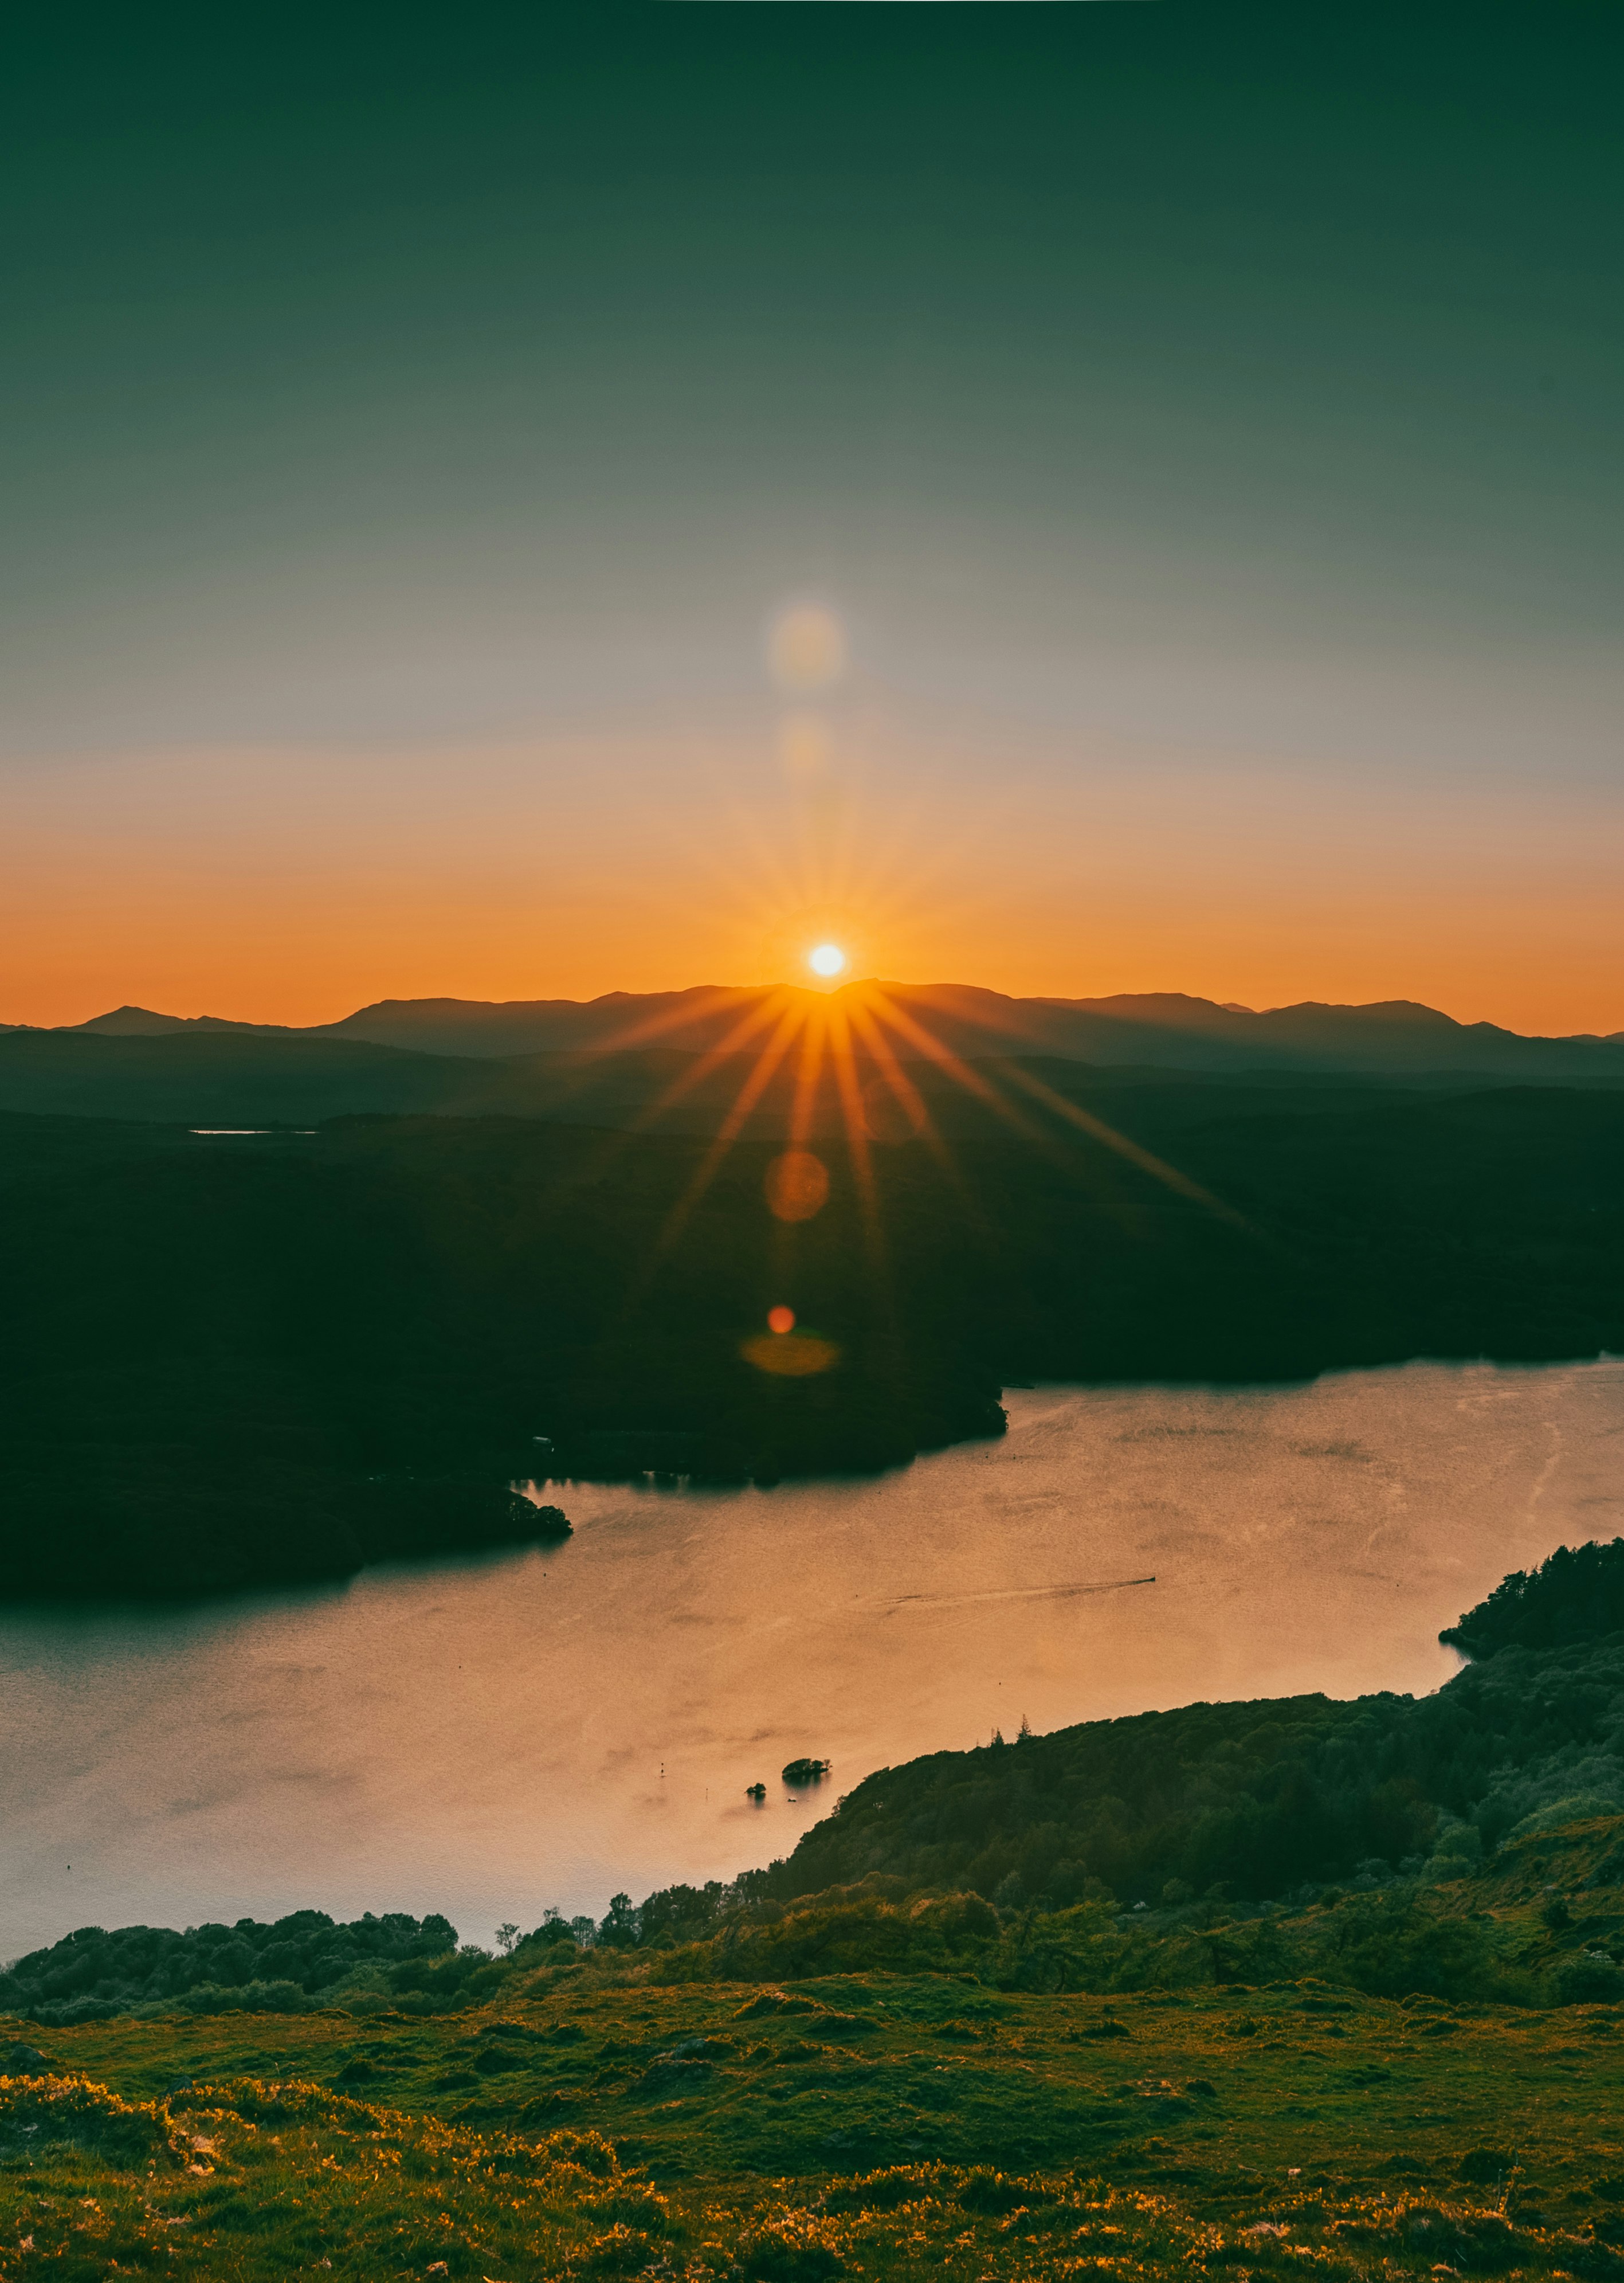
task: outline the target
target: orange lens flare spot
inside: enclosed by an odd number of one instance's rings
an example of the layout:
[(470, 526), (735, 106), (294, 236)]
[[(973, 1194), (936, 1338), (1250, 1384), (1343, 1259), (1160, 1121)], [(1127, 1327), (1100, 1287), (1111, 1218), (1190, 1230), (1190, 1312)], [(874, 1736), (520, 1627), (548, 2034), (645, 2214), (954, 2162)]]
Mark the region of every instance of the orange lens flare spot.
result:
[(787, 1306), (780, 1305), (769, 1310), (766, 1321), (770, 1330), (773, 1334), (781, 1336), (789, 1334), (794, 1330), (796, 1320), (794, 1311)]
[(781, 612), (770, 632), (768, 651), (772, 674), (781, 689), (793, 693), (809, 692), (838, 682), (847, 667), (847, 644), (844, 632), (837, 618), (826, 606), (814, 603), (803, 603)]
[(828, 1174), (821, 1160), (811, 1151), (791, 1149), (771, 1161), (764, 1180), (768, 1208), (778, 1220), (792, 1223), (813, 1219), (827, 1203), (829, 1192)]
[(828, 1370), (839, 1360), (840, 1352), (836, 1344), (809, 1332), (791, 1332), (783, 1335), (760, 1334), (744, 1342), (741, 1351), (743, 1358), (759, 1370), (776, 1376), (808, 1376)]

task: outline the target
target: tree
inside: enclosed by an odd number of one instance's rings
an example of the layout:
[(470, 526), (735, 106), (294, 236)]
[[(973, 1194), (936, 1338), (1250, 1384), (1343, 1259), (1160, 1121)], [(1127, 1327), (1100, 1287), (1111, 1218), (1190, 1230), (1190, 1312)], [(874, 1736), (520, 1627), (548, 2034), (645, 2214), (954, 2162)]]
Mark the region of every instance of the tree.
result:
[(606, 1915), (597, 1928), (596, 1939), (601, 1945), (614, 1948), (635, 1947), (639, 1937), (639, 1914), (628, 1894), (622, 1892), (612, 1897)]

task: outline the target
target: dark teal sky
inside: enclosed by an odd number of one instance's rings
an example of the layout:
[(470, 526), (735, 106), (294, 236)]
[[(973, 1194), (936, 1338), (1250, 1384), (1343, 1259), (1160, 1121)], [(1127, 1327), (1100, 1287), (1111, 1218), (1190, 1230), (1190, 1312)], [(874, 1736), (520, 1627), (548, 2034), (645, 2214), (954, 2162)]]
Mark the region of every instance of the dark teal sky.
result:
[[(491, 744), (633, 721), (731, 737), (763, 707), (762, 625), (787, 597), (820, 596), (850, 630), (854, 705), (921, 751), (946, 717), (963, 732), (927, 788), (951, 835), (994, 763), (1073, 791), (1098, 743), (1293, 771), (1348, 812), (1399, 789), (1555, 786), (1593, 854), (1618, 764), (1622, 24), (1615, 8), (856, 5), (305, 13), (65, 17), (12, 48), (5, 74), (0, 584), (7, 767), (69, 787), (89, 756), (273, 747), (292, 754)], [(657, 760), (637, 780), (643, 805), (662, 799)]]

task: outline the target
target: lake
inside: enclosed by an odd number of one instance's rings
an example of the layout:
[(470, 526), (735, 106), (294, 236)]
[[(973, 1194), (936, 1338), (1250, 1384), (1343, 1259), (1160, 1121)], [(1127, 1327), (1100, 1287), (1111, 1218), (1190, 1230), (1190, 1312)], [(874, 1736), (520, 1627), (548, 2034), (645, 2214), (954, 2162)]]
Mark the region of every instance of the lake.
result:
[[(369, 1572), (348, 1586), (175, 1609), (33, 1610), (0, 1616), (0, 1958), (85, 1926), (273, 1918), (292, 1909), (445, 1911), (470, 1941), (510, 1919), (528, 1929), (548, 1905), (601, 1914), (611, 1892), (727, 1875), (789, 1851), (805, 1826), (868, 1772), (934, 1749), (1193, 1701), (1309, 1691), (1433, 1690), (1457, 1667), (1435, 1634), (1502, 1577), (1567, 1543), (1624, 1531), (1624, 1361), (1525, 1369), (1416, 1365), (1284, 1389), (1012, 1391), (1006, 1440), (950, 1450), (881, 1480), (702, 1494), (573, 1485), (560, 1493), (577, 1533), (562, 1549)], [(830, 1757), (830, 1782), (797, 1797), (778, 1774), (797, 1755)]]

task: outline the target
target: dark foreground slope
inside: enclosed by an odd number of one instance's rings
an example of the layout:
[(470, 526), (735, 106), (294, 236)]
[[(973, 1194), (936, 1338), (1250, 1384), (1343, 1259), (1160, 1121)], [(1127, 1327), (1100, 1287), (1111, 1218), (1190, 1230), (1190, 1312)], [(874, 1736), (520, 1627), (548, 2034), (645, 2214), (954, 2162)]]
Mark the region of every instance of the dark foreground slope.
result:
[[(1538, 1360), (1624, 1347), (1624, 1102), (1611, 1095), (1535, 1088), (1456, 1096), (1258, 1097), (1178, 1085), (1124, 1090), (1111, 1110), (1131, 1153), (1060, 1119), (1026, 1138), (821, 1145), (829, 1199), (801, 1223), (775, 1220), (765, 1200), (773, 1148), (501, 1120), (340, 1120), (310, 1135), (204, 1138), (175, 1129), (19, 1118), (0, 1120), (2, 1573), (9, 1589), (182, 1591), (346, 1571), (385, 1553), (500, 1541), (530, 1526), (506, 1492), (511, 1477), (661, 1472), (724, 1481), (903, 1463), (921, 1449), (1000, 1430), (999, 1387), (1033, 1378), (1271, 1380), (1426, 1354)], [(776, 1304), (795, 1309), (801, 1329), (780, 1346), (763, 1329)]]

